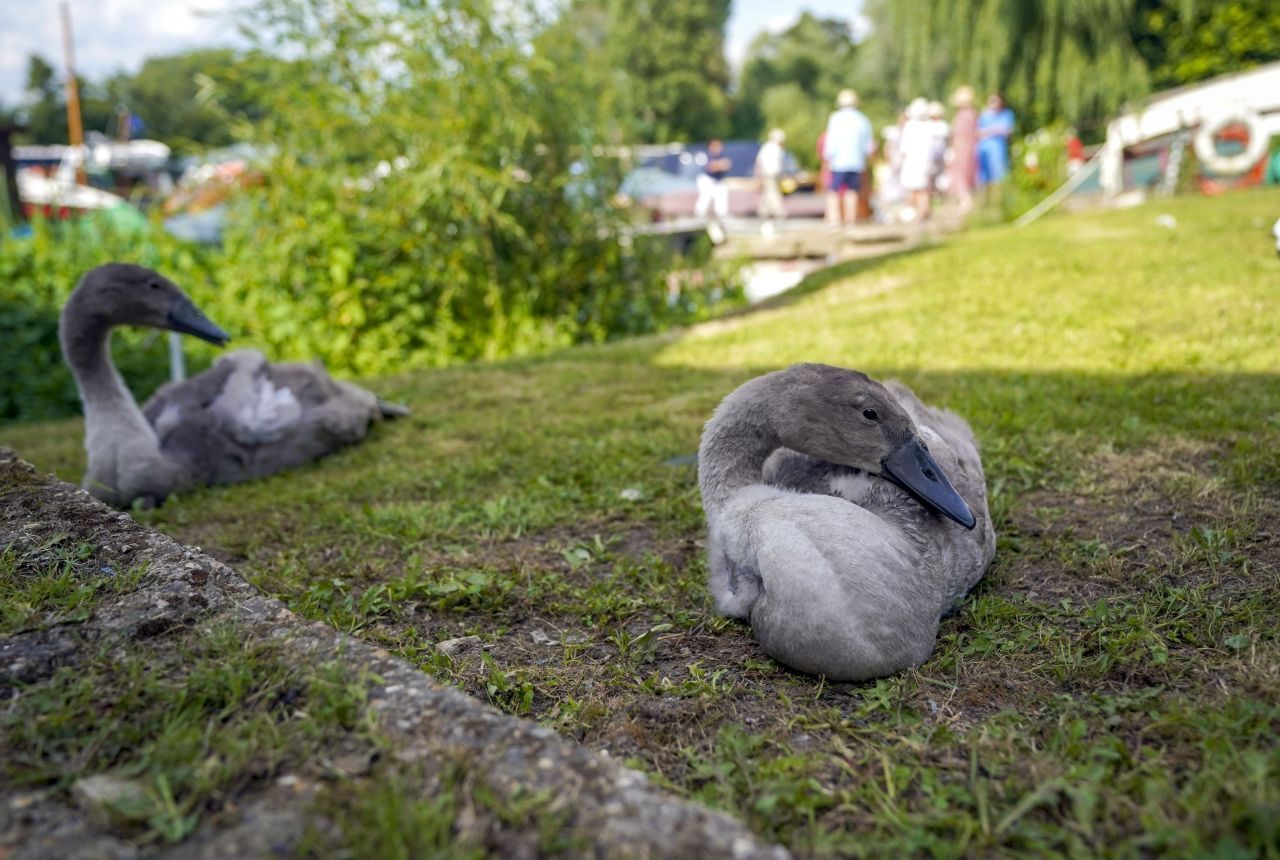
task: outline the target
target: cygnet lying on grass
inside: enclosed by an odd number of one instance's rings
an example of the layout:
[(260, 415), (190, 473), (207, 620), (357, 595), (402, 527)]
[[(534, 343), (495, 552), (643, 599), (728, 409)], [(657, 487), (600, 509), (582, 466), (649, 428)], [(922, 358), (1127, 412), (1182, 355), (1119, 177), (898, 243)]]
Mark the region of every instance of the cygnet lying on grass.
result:
[(724, 399), (705, 428), (699, 451), (699, 481), (709, 529), (710, 586), (720, 612), (749, 620), (764, 651), (790, 667), (834, 680), (858, 680), (891, 674), (924, 663), (933, 649), (940, 620), (982, 576), (994, 555), (995, 539), (988, 511), (984, 474), (972, 432), (959, 416), (924, 405), (902, 384), (883, 385), (858, 372), (824, 365), (802, 364), (750, 380)]
[(222, 357), (212, 368), (186, 381), (167, 384), (140, 409), (110, 359), (110, 332), (117, 325), (147, 326), (186, 333), (221, 346), (229, 340), (228, 334), (209, 320), (177, 286), (156, 272), (136, 265), (107, 264), (87, 273), (69, 298), (61, 314), (59, 332), (64, 356), (74, 375), (84, 405), (88, 462), (84, 485), (95, 496), (114, 505), (155, 504), (172, 493), (195, 486), (236, 482), (264, 476), (306, 463), (364, 438), (375, 420), (408, 412), (353, 384), (332, 379), (320, 364), (269, 364), (261, 353), (245, 350)]

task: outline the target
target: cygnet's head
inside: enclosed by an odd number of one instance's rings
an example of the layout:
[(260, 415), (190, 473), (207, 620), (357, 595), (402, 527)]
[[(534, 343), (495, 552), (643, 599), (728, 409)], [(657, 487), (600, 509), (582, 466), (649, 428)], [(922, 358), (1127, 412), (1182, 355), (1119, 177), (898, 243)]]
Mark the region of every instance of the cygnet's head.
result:
[(777, 388), (782, 393), (773, 412), (779, 439), (784, 446), (835, 463), (857, 468), (885, 477), (907, 490), (927, 507), (971, 529), (975, 524), (974, 516), (920, 438), (918, 428), (895, 396), (878, 382), (857, 371), (819, 364), (799, 364), (777, 373)]
[(226, 332), (207, 318), (203, 312), (171, 281), (151, 269), (131, 264), (111, 263), (94, 268), (82, 278), (63, 310), (63, 325), (72, 317), (92, 319), (110, 325), (120, 324), (153, 327), (189, 334), (219, 346), (225, 345), (231, 338)]

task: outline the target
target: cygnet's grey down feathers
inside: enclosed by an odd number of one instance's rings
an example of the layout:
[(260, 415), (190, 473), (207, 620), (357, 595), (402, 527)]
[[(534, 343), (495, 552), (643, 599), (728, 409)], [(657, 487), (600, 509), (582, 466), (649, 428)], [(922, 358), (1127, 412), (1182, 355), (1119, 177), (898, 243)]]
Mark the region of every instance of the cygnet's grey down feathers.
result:
[[(788, 666), (835, 680), (857, 680), (890, 674), (922, 663), (933, 650), (940, 617), (953, 609), (988, 567), (996, 544), (987, 508), (985, 479), (973, 434), (962, 418), (922, 404), (908, 388), (895, 382), (883, 385), (854, 372), (818, 365), (801, 365), (751, 380), (725, 399), (707, 426), (699, 454), (699, 473), (709, 529), (709, 585), (720, 612), (749, 620), (764, 651)], [(976, 526), (970, 531), (930, 510), (904, 488), (880, 474), (882, 460), (908, 436), (918, 437), (973, 513)]]
[(257, 351), (238, 351), (221, 357), (211, 369), (185, 382), (168, 384), (156, 392), (143, 407), (143, 413), (156, 431), (160, 448), (185, 465), (198, 484), (230, 483), (269, 475), (319, 458), (341, 446), (361, 440), (368, 432), (371, 422), (383, 416), (377, 397), (360, 387), (331, 378), (318, 362), (311, 364), (271, 364)]

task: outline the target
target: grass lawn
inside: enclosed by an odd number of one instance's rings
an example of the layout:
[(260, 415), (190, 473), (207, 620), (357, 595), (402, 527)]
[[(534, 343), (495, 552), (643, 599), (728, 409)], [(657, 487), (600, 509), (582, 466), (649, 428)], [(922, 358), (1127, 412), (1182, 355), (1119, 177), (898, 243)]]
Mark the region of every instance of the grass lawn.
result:
[[(1280, 207), (1275, 191), (1163, 202), (1127, 211), (1050, 218), (1022, 232), (1000, 227), (959, 237), (947, 245), (825, 272), (779, 304), (679, 333), (518, 361), (375, 380), (374, 388), (413, 407), (412, 418), (379, 427), (368, 442), (308, 468), (257, 483), (192, 493), (142, 517), (157, 528), (219, 556), (299, 613), (382, 643), (446, 681), (629, 761), (679, 792), (735, 812), (800, 855), (1280, 855), (1280, 338), (1280, 268), (1266, 234)], [(829, 684), (785, 670), (759, 652), (747, 627), (715, 616), (704, 586), (703, 523), (691, 455), (713, 406), (742, 380), (796, 361), (824, 361), (906, 381), (924, 398), (966, 415), (982, 443), (1000, 546), (992, 569), (958, 613), (944, 620), (934, 657), (919, 670), (868, 684)], [(83, 463), (80, 422), (0, 428), (0, 439), (39, 466), (76, 481)], [(462, 636), (480, 637), (476, 647), (435, 645)], [(1153, 223), (1165, 211), (1177, 217), (1176, 230)]]

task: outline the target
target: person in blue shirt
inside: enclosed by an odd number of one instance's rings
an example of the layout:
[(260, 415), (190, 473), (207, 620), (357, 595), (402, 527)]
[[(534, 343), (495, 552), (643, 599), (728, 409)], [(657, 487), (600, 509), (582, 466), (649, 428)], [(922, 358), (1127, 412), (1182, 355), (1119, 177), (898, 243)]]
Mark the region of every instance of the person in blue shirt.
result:
[(858, 98), (854, 89), (844, 89), (837, 96), (837, 110), (830, 115), (825, 133), (822, 155), (831, 173), (827, 199), (827, 218), (830, 223), (854, 224), (857, 218), (858, 204), (868, 159), (874, 150), (874, 137), (871, 121), (857, 108)]
[(706, 153), (697, 159), (703, 166), (696, 179), (698, 194), (695, 204), (694, 214), (698, 218), (705, 218), (710, 210), (712, 215), (708, 222), (708, 233), (714, 243), (719, 244), (724, 241), (726, 235), (723, 221), (729, 215), (729, 191), (722, 181), (729, 173), (732, 168), (732, 160), (725, 154), (723, 142), (714, 138), (708, 144)]
[(999, 185), (1010, 171), (1009, 140), (1013, 133), (1015, 117), (1013, 111), (1005, 106), (1002, 97), (993, 93), (988, 99), (986, 107), (979, 116), (977, 125), (978, 133), (977, 157), (978, 161), (977, 182), (980, 187)]

